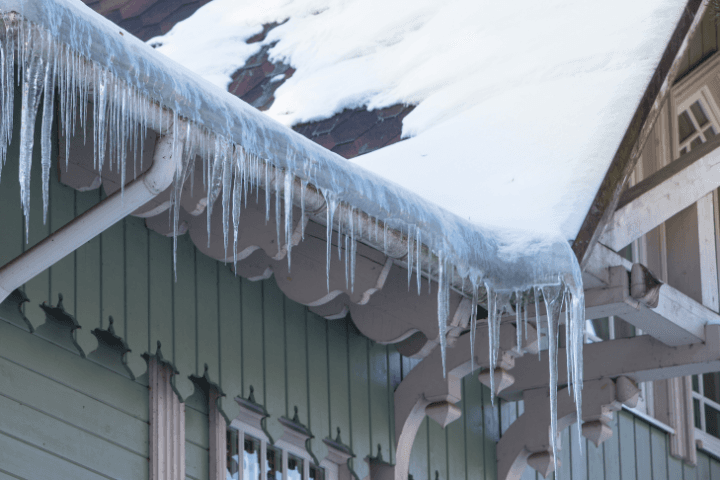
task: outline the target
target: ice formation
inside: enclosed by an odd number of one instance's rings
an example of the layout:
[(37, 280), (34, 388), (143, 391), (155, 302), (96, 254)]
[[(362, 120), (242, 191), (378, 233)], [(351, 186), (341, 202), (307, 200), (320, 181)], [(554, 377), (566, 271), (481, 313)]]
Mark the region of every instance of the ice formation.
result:
[[(419, 296), (422, 276), (437, 283), (437, 318), (444, 370), (450, 289), (461, 291), (473, 299), (470, 338), (474, 346), (477, 304), (484, 301), (488, 308), (490, 370), (494, 373), (500, 344), (500, 323), (503, 313), (515, 313), (519, 345), (521, 341), (521, 313), (532, 296), (537, 307), (540, 290), (547, 305), (552, 409), (553, 445), (556, 449), (557, 335), (563, 304), (567, 313), (569, 378), (578, 408), (578, 429), (582, 382), (582, 327), (584, 323), (584, 302), (581, 272), (569, 244), (561, 238), (536, 237), (523, 232), (487, 229), (472, 224), (403, 189), (344, 160), (269, 119), (226, 92), (219, 91), (191, 73), (165, 59), (144, 44), (119, 32), (114, 26), (67, 0), (23, 2), (13, 10), (13, 0), (4, 9), (21, 13), (3, 13), (0, 39), (2, 103), (0, 107), (0, 166), (6, 162), (7, 147), (12, 138), (15, 80), (21, 85), (20, 168), (21, 201), (27, 225), (30, 197), (30, 175), (36, 114), (41, 114), (41, 142), (44, 206), (47, 210), (53, 95), (47, 95), (57, 87), (61, 134), (69, 138), (77, 128), (85, 129), (92, 113), (95, 168), (115, 168), (124, 175), (131, 151), (136, 152), (147, 128), (173, 136), (173, 152), (178, 161), (171, 190), (173, 229), (178, 230), (180, 198), (184, 184), (194, 171), (196, 157), (202, 158), (207, 198), (208, 226), (213, 208), (222, 208), (224, 247), (236, 243), (243, 205), (248, 195), (264, 190), (267, 221), (273, 197), (279, 250), (284, 245), (290, 266), (293, 237), (292, 207), (298, 203), (304, 215), (308, 193), (323, 194), (326, 206), (326, 224), (328, 291), (334, 229), (337, 233), (338, 256), (344, 255), (346, 282), (353, 290), (357, 244), (359, 240), (387, 251), (389, 238), (404, 245), (409, 287), (414, 269)], [(495, 393), (494, 374), (490, 374), (491, 392)], [(85, 111), (92, 98), (92, 112)]]

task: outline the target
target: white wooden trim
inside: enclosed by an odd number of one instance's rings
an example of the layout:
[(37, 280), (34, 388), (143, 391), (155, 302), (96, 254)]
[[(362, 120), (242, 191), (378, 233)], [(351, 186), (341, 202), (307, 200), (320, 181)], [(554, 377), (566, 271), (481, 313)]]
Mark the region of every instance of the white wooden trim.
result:
[(181, 403), (172, 388), (171, 381), (173, 374), (172, 367), (158, 360), (157, 356), (151, 356), (148, 362), (150, 407), (149, 442), (150, 446), (149, 465), (150, 480), (173, 480), (185, 478), (185, 404)]
[(695, 435), (697, 448), (717, 458), (720, 458), (720, 439), (713, 436), (700, 429), (695, 428)]
[(702, 292), (702, 304), (717, 313), (719, 307), (718, 296), (718, 277), (714, 217), (713, 193), (711, 192), (697, 202), (698, 232), (701, 286)]

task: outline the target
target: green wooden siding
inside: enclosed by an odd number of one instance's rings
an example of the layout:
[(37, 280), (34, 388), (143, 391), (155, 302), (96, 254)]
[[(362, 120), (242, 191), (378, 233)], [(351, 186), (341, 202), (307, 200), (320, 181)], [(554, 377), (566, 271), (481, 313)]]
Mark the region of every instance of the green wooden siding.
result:
[[(62, 478), (144, 478), (147, 474), (147, 390), (146, 365), (140, 354), (153, 353), (159, 340), (163, 355), (181, 371), (174, 384), (186, 401), (186, 436), (187, 478), (207, 479), (207, 412), (195, 396), (189, 375), (202, 375), (206, 363), (209, 376), (226, 394), (221, 406), (231, 419), (237, 412), (234, 396), (248, 396), (250, 385), (269, 411), (268, 429), (275, 440), (283, 433), (277, 418), (291, 415), (297, 405), (301, 421), (309, 426), (315, 436), (309, 447), (320, 461), (328, 453), (322, 439), (336, 436), (337, 427), (357, 455), (351, 465), (360, 479), (369, 473), (364, 457), (377, 454), (378, 444), (385, 460), (394, 461), (393, 390), (417, 361), (402, 358), (394, 347), (377, 344), (360, 335), (350, 319), (327, 321), (286, 298), (272, 279), (254, 283), (234, 275), (229, 267), (198, 253), (187, 235), (178, 238), (177, 282), (173, 273), (172, 240), (145, 229), (143, 219), (128, 217), (23, 286), (30, 301), (22, 309), (35, 328), (46, 320), (38, 303), (56, 304), (61, 293), (65, 309), (76, 317), (82, 328), (76, 332), (77, 342), (87, 356), (98, 345), (90, 330), (108, 327), (108, 317), (113, 316), (115, 330), (132, 348), (126, 360), (136, 378), (134, 382), (32, 334), (0, 321), (0, 452), (14, 452), (12, 462), (0, 462), (0, 474), (37, 479), (39, 471), (62, 472)], [(417, 480), (440, 478), (494, 478), (496, 433), (487, 437), (485, 427), (498, 428), (498, 408), (490, 405), (487, 389), (470, 377), (465, 380), (466, 397), (461, 406), (468, 414), (446, 430), (426, 420), (413, 450), (411, 472)], [(5, 263), (105, 198), (101, 190), (78, 192), (59, 183), (57, 165), (53, 165), (48, 223), (43, 226), (39, 160), (35, 157), (29, 244), (24, 243), (17, 177), (17, 142), (12, 143), (0, 188), (0, 265)], [(22, 424), (33, 425), (23, 433)]]

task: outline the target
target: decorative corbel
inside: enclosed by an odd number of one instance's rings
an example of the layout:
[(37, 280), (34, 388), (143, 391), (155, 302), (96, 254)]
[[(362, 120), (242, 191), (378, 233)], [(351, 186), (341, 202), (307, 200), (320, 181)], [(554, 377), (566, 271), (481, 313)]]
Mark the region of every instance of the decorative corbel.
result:
[(337, 480), (354, 480), (355, 476), (350, 468), (348, 464), (349, 460), (355, 457), (355, 455), (350, 447), (342, 442), (340, 427), (337, 427), (337, 438), (326, 437), (323, 441), (328, 450), (327, 455), (320, 464), (325, 468), (337, 469)]
[[(546, 478), (554, 469), (554, 464), (551, 444), (550, 423), (550, 407), (549, 388), (524, 391), (525, 411), (508, 429), (497, 444), (498, 474), (499, 480), (519, 480), (528, 464)], [(612, 419), (613, 412), (621, 409), (623, 402), (632, 405), (636, 403), (640, 391), (632, 380), (626, 377), (620, 377), (615, 381), (607, 378), (585, 382), (583, 389), (584, 397), (581, 417), (583, 421), (582, 434), (597, 446), (610, 437), (613, 433), (608, 424)], [(557, 394), (557, 404), (558, 434), (576, 421), (576, 408), (572, 397), (566, 394), (567, 388)]]
[(85, 358), (85, 354), (74, 338), (73, 332), (81, 327), (74, 316), (65, 311), (63, 304), (63, 295), (59, 294), (58, 304), (54, 307), (44, 303), (39, 305), (45, 313), (45, 322), (34, 331), (36, 335), (49, 341), (73, 353), (77, 353), (83, 358)]
[[(471, 350), (467, 335), (459, 338), (454, 347), (447, 350), (446, 361), (446, 375), (443, 376), (441, 352), (437, 347), (415, 367), (403, 380), (394, 393), (396, 449), (396, 464), (394, 468), (394, 478), (398, 480), (407, 480), (411, 450), (419, 427), (426, 415), (444, 427), (460, 417), (461, 411), (455, 404), (461, 400), (461, 379), (476, 369), (489, 367), (489, 348), (486, 328), (480, 328), (475, 338), (474, 359), (471, 355)], [(516, 353), (509, 352), (516, 347), (516, 331), (514, 325), (508, 323), (500, 325), (500, 348), (498, 365), (507, 370), (513, 367)], [(536, 338), (533, 327), (528, 325), (528, 339)], [(508, 384), (505, 378), (503, 386)]]
[(124, 339), (115, 334), (112, 315), (109, 318), (109, 325), (107, 330), (95, 329), (91, 331), (98, 341), (98, 347), (87, 356), (88, 359), (132, 380), (136, 379), (126, 364), (126, 354), (131, 351)]
[(22, 305), (30, 300), (21, 289), (15, 289), (4, 301), (0, 303), (0, 320), (3, 320), (33, 334), (34, 329), (30, 322), (25, 316), (22, 311)]
[(395, 466), (385, 461), (382, 456), (381, 445), (378, 444), (377, 456), (373, 457), (369, 455), (363, 459), (368, 463), (369, 469), (369, 480), (394, 480), (395, 476)]

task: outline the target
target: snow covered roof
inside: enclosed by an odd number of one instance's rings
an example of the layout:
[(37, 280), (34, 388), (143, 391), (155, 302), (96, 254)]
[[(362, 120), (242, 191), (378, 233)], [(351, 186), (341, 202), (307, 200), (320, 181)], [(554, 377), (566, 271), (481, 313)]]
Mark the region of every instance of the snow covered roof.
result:
[[(391, 180), (474, 223), (503, 228), (509, 225), (536, 232), (559, 233), (567, 239), (574, 239), (686, 4), (683, 0), (597, 1), (552, 0), (548, 2), (518, 1), (510, 8), (501, 2), (450, 1), (320, 0), (273, 1), (259, 0), (214, 0), (163, 36), (149, 41), (165, 54), (226, 90), (232, 74), (261, 49), (267, 47), (270, 60), (290, 66), (295, 72), (274, 91), (275, 100), (266, 114), (287, 125), (328, 118), (345, 109), (363, 107), (372, 110), (400, 103), (418, 105), (403, 121), (403, 134), (408, 140), (354, 159), (356, 163)], [(246, 43), (267, 24), (280, 23), (261, 42)]]

